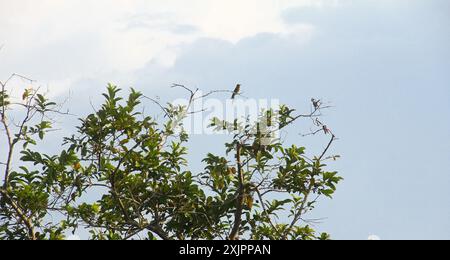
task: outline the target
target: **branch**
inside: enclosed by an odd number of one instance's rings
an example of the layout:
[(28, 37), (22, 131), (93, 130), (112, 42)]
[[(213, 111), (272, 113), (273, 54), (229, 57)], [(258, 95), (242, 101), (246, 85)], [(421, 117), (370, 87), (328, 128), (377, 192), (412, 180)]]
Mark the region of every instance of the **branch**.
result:
[(191, 96), (191, 97), (195, 96), (195, 95), (198, 91), (200, 89), (196, 89), (196, 91), (194, 91), (187, 87), (181, 84), (174, 84), (173, 83), (172, 88), (181, 88), (189, 92)]
[(313, 188), (314, 188), (315, 182), (313, 178), (310, 182), (310, 184), (305, 194), (304, 192), (305, 197), (300, 206), (300, 207), (294, 217), (294, 218), (291, 223), (284, 236), (284, 239), (287, 240), (287, 237), (289, 233), (299, 220), (301, 220), (302, 215), (310, 194)]
[(321, 115), (321, 110), (324, 109), (332, 108), (332, 106), (322, 106), (322, 104), (319, 100), (319, 103), (313, 99), (313, 108), (311, 113), (309, 114), (302, 114), (295, 117), (291, 118), (291, 120), (287, 122), (286, 123), (283, 127), (280, 127), (280, 130), (295, 122), (297, 120), (301, 118), (311, 118), (311, 119), (320, 117), (322, 114)]
[(269, 223), (276, 232), (279, 233), (278, 229), (277, 228), (272, 221), (270, 216), (267, 211), (267, 209), (264, 203), (262, 194), (261, 193), (257, 187), (256, 190), (256, 191), (260, 200), (264, 213), (267, 216)]
[(230, 235), (229, 238), (231, 240), (238, 240), (239, 238), (239, 233), (242, 222), (242, 216), (244, 200), (244, 194), (245, 190), (244, 183), (244, 178), (241, 160), (241, 145), (239, 142), (237, 145), (236, 157), (239, 177), (239, 184), (238, 195), (236, 203), (235, 221)]
[(171, 115), (170, 114), (164, 106), (158, 101), (154, 99), (147, 96), (143, 95), (143, 98), (147, 99), (151, 101), (160, 107), (161, 111), (162, 109), (163, 111), (168, 118), (171, 118)]
[(19, 78), (23, 80), (27, 81), (31, 83), (36, 82), (36, 81), (25, 76), (18, 74), (15, 73), (13, 74), (3, 83), (1, 85), (6, 87), (6, 86), (11, 80), (15, 78)]
[(211, 91), (201, 96), (195, 98), (194, 100), (201, 99), (217, 93), (224, 93), (235, 94), (236, 96), (240, 96), (245, 98), (246, 97), (239, 93), (234, 93), (234, 91), (226, 90), (213, 90), (215, 91)]
[(152, 224), (152, 225), (147, 226), (147, 229), (156, 234), (161, 238), (164, 240), (172, 240), (168, 234), (161, 228), (162, 227), (156, 224)]
[[(32, 109), (27, 108), (27, 113), (16, 139), (13, 138), (11, 131), (7, 122), (6, 111), (6, 103), (5, 96), (3, 101), (0, 121), (5, 129), (8, 145), (8, 151), (7, 160), (5, 166), (5, 172), (4, 181), (3, 185), (4, 189), (7, 189), (8, 185), (9, 176), (11, 168), (12, 159), (14, 152), (14, 147), (19, 140), (23, 130), (23, 126), (28, 120)], [(7, 85), (13, 78), (17, 77), (30, 82), (34, 82), (35, 81), (24, 76), (17, 74), (12, 74), (4, 83), (0, 82), (1, 88), (1, 92), (4, 96), (6, 94), (5, 91)], [(33, 94), (36, 95), (36, 93)]]
[(33, 240), (37, 240), (37, 239), (33, 224), (30, 218), (29, 219), (17, 204), (16, 204), (8, 194), (5, 189), (0, 189), (0, 193), (4, 195), (4, 196), (9, 202), (9, 203), (12, 207), (16, 213), (25, 225), (28, 231), (28, 233), (29, 239)]
[(8, 151), (7, 160), (5, 164), (5, 174), (3, 186), (6, 189), (8, 185), (8, 181), (13, 154), (14, 147), (11, 132), (8, 125), (6, 121), (6, 118), (3, 113), (2, 115), (1, 122), (3, 125), (5, 129), (7, 138), (8, 146)]
[[(111, 190), (113, 194), (114, 197), (118, 200), (119, 206), (127, 222), (128, 222), (132, 221), (129, 216), (127, 211), (122, 201), (116, 191), (116, 187), (115, 177), (118, 172), (119, 171), (122, 164), (128, 155), (135, 149), (140, 146), (142, 142), (140, 142), (136, 144), (124, 155), (123, 155), (111, 177)], [(128, 239), (145, 229), (147, 229), (161, 237), (162, 239), (167, 240), (171, 240), (170, 236), (162, 229), (160, 225), (155, 223), (142, 228), (137, 224), (133, 222), (131, 224), (137, 227), (141, 230), (133, 235), (129, 236), (128, 236), (127, 240)]]
[(2, 122), (6, 130), (6, 132), (8, 140), (9, 148), (6, 167), (5, 171), (4, 182), (4, 186), (5, 190), (8, 186), (9, 182), (9, 178), (12, 159), (14, 153), (14, 149), (16, 145), (20, 140), (23, 134), (24, 128), (26, 124), (32, 117), (32, 110), (36, 108), (32, 106), (31, 105), (32, 99), (37, 95), (37, 91), (35, 92), (34, 92), (32, 97), (28, 99), (27, 104), (27, 109), (25, 117), (19, 126), (19, 131), (17, 134), (15, 139), (12, 139), (12, 137), (8, 125), (7, 127), (6, 117), (4, 113), (2, 115)]
[(335, 135), (333, 134), (332, 133), (332, 137), (330, 141), (320, 157), (318, 159), (320, 162), (326, 154), (330, 148), (332, 144), (336, 139)]
[[(288, 234), (296, 224), (301, 219), (310, 195), (314, 187), (315, 183), (314, 177), (310, 177), (312, 178), (310, 182), (308, 189), (304, 195), (305, 197), (302, 202), (299, 209), (295, 215), (293, 220), (291, 224), (287, 230), (286, 231), (285, 238), (286, 240)], [(330, 141), (325, 149), (321, 155), (321, 156), (316, 160), (321, 161), (326, 154), (330, 148), (332, 144), (336, 139), (335, 135), (333, 133)]]

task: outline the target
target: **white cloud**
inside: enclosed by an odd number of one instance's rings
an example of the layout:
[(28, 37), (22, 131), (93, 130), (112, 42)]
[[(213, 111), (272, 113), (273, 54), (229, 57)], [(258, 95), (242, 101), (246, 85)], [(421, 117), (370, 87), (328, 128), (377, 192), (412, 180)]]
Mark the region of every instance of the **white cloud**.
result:
[[(178, 49), (181, 44), (191, 43), (200, 38), (215, 38), (235, 43), (244, 38), (264, 32), (277, 33), (290, 33), (292, 29), (286, 27), (281, 18), (281, 14), (284, 9), (296, 6), (318, 5), (316, 3), (330, 3), (335, 1), (287, 0), (230, 0), (226, 1), (218, 0), (151, 0), (98, 0), (94, 1), (82, 0), (18, 0), (14, 1), (0, 0), (0, 44), (6, 44), (0, 55), (0, 77), (4, 77), (13, 72), (26, 73), (39, 78), (46, 82), (68, 81), (83, 77), (100, 77), (105, 74), (133, 71), (144, 66), (148, 61), (153, 60), (167, 66), (173, 64), (177, 56)], [(296, 33), (309, 33), (309, 28), (302, 26)]]

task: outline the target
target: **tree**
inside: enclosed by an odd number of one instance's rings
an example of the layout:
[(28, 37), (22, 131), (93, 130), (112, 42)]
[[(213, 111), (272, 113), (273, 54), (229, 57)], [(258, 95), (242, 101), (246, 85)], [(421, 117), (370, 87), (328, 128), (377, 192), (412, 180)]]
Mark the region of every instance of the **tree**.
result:
[[(180, 120), (187, 116), (191, 103), (187, 106), (162, 105), (133, 89), (124, 100), (120, 89), (112, 85), (108, 86), (104, 102), (99, 110), (81, 119), (76, 133), (64, 139), (62, 151), (56, 155), (46, 155), (34, 147), (38, 141), (44, 141), (48, 132), (52, 130), (51, 114), (59, 113), (56, 103), (48, 101), (38, 90), (26, 89), (21, 102), (12, 102), (7, 91), (7, 82), (1, 83), (0, 102), (0, 117), (7, 145), (0, 150), (8, 155), (1, 165), (4, 170), (3, 186), (0, 190), (0, 239), (64, 239), (67, 232), (88, 231), (91, 239), (161, 239), (166, 240), (181, 239), (274, 239), (329, 239), (329, 234), (317, 234), (303, 217), (312, 209), (320, 196), (331, 197), (341, 179), (336, 172), (326, 171), (325, 161), (338, 158), (326, 155), (336, 138), (326, 126), (319, 121), (320, 111), (326, 107), (314, 99), (312, 112), (304, 115), (294, 115), (296, 111), (283, 105), (277, 110), (262, 111), (259, 121), (253, 124), (237, 119), (230, 123), (217, 118), (211, 122), (211, 127), (232, 132), (232, 138), (225, 146), (227, 157), (207, 153), (204, 172), (191, 173), (186, 157), (186, 143), (189, 138)], [(327, 134), (331, 140), (321, 154), (309, 158), (304, 147), (286, 146), (278, 139), (272, 137), (272, 131), (289, 127), (302, 118), (312, 119), (318, 130), (310, 134)], [(157, 103), (166, 116), (166, 121), (161, 125), (153, 118), (144, 114), (141, 109), (145, 100)], [(20, 124), (11, 124), (8, 114), (21, 106), (25, 115)], [(198, 92), (181, 85), (174, 85), (188, 91), (192, 103)], [(20, 144), (20, 159), (15, 164), (13, 159)]]

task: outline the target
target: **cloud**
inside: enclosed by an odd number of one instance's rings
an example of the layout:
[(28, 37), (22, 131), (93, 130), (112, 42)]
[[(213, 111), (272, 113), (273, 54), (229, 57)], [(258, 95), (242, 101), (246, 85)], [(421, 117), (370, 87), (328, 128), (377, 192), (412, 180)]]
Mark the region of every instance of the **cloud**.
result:
[(448, 37), (449, 30), (437, 21), (450, 21), (448, 14), (450, 10), (450, 2), (443, 0), (422, 1), (420, 0), (399, 0), (395, 1), (383, 0), (354, 1), (348, 0), (344, 0), (337, 5), (320, 8), (312, 6), (295, 7), (284, 10), (282, 15), (283, 19), (287, 24), (308, 23), (321, 27), (323, 33), (329, 36), (334, 35), (337, 37), (347, 37), (371, 40), (376, 40), (382, 37), (390, 39), (395, 38), (400, 38), (412, 40), (418, 39), (438, 33), (447, 33), (439, 37)]
[(310, 1), (300, 0), (259, 0), (241, 1), (195, 0), (187, 2), (180, 0), (167, 1), (159, 0), (150, 1), (138, 0), (118, 0), (112, 4), (110, 0), (87, 1), (69, 0), (65, 1), (51, 0), (28, 0), (8, 1), (2, 0), (2, 7), (0, 11), (0, 23), (2, 30), (0, 41), (5, 47), (1, 54), (0, 76), (5, 77), (14, 72), (22, 72), (39, 77), (44, 81), (58, 82), (69, 78), (73, 80), (79, 79), (80, 74), (86, 77), (97, 76), (104, 72), (114, 73), (131, 71), (140, 68), (151, 60), (167, 65), (173, 64), (180, 45), (191, 43), (200, 38), (212, 38), (235, 42), (247, 37), (264, 32), (278, 33), (285, 29), (280, 17), (281, 10), (288, 7), (300, 5), (311, 5)]

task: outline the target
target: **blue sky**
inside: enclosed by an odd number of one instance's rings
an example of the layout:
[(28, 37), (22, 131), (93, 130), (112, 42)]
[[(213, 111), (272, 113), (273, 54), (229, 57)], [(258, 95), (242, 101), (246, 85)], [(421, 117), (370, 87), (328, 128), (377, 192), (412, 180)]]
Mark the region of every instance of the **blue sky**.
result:
[[(112, 1), (0, 0), (0, 43), (5, 45), (0, 54), (0, 77), (4, 79), (12, 73), (29, 75), (48, 87), (51, 95), (61, 98), (72, 92), (68, 105), (75, 114), (90, 113), (89, 99), (96, 100), (108, 81), (125, 87), (134, 86), (148, 95), (170, 100), (180, 95), (167, 88), (173, 81), (207, 90), (231, 88), (238, 82), (242, 83), (246, 95), (258, 98), (277, 98), (290, 105), (305, 110), (312, 96), (332, 102), (336, 107), (326, 113), (325, 119), (341, 139), (332, 150), (343, 158), (332, 165), (346, 179), (339, 187), (334, 200), (322, 202), (311, 218), (327, 218), (316, 228), (330, 232), (336, 239), (364, 239), (373, 233), (384, 239), (450, 239), (450, 28), (450, 2), (445, 0), (412, 0), (308, 1), (304, 0), (188, 1)], [(199, 162), (206, 152), (203, 147), (220, 152), (222, 137), (194, 136), (191, 142), (192, 162)], [(289, 140), (319, 150), (324, 140), (303, 139), (294, 131), (289, 133)], [(310, 125), (299, 124), (299, 131)], [(201, 164), (193, 163), (192, 167), (200, 169)]]

